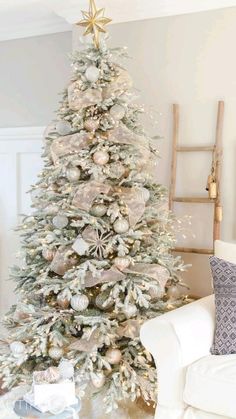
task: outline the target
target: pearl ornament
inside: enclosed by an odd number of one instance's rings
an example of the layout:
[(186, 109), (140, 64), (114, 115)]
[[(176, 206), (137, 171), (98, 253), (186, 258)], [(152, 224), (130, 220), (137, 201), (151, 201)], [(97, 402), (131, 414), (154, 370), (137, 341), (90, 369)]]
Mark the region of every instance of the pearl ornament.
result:
[(129, 318), (134, 317), (137, 313), (137, 308), (136, 306), (132, 304), (129, 304), (125, 306), (123, 311), (126, 317)]
[(115, 349), (111, 348), (112, 349), (108, 349), (105, 355), (106, 360), (112, 365), (119, 364), (121, 360), (122, 356), (122, 354), (120, 350), (119, 349)]
[(109, 155), (106, 151), (102, 151), (103, 150), (99, 151), (96, 151), (93, 156), (93, 160), (96, 164), (100, 165), (104, 165), (108, 163), (109, 159)]
[(25, 346), (22, 342), (18, 341), (15, 341), (10, 344), (10, 349), (12, 353), (12, 354), (15, 358), (19, 358), (24, 355), (26, 349)]
[(91, 214), (97, 217), (101, 217), (105, 215), (107, 211), (107, 207), (105, 205), (101, 204), (94, 204), (91, 209)]
[(91, 373), (91, 379), (93, 386), (99, 389), (99, 388), (103, 387), (103, 386), (105, 383), (105, 377), (103, 373), (101, 372), (97, 372), (99, 373)]
[(115, 104), (110, 110), (110, 114), (114, 120), (118, 121), (124, 118), (126, 112), (124, 107), (118, 104)]
[(60, 120), (62, 121), (58, 121), (58, 123), (56, 125), (56, 129), (57, 133), (63, 136), (64, 135), (68, 135), (71, 131), (71, 125), (68, 121)]
[(81, 172), (79, 168), (77, 167), (70, 167), (72, 168), (68, 168), (66, 172), (66, 176), (69, 181), (74, 182), (79, 180), (81, 175)]
[(126, 233), (129, 229), (129, 224), (127, 220), (125, 219), (118, 219), (118, 221), (117, 219), (113, 225), (114, 231), (119, 234)]
[(86, 310), (89, 304), (89, 300), (87, 296), (85, 295), (76, 295), (72, 297), (70, 303), (71, 307), (76, 311), (82, 311)]
[(90, 66), (86, 69), (85, 76), (86, 78), (89, 82), (94, 83), (99, 79), (99, 75), (100, 73), (98, 68), (94, 66)]
[(69, 221), (67, 217), (62, 215), (58, 215), (53, 218), (53, 224), (56, 228), (60, 229), (65, 228), (68, 224)]
[(52, 359), (57, 360), (61, 359), (64, 353), (63, 349), (59, 347), (53, 346), (49, 349), (48, 354)]
[(122, 257), (116, 257), (113, 262), (116, 267), (121, 271), (125, 270), (130, 264), (130, 262), (128, 258)]

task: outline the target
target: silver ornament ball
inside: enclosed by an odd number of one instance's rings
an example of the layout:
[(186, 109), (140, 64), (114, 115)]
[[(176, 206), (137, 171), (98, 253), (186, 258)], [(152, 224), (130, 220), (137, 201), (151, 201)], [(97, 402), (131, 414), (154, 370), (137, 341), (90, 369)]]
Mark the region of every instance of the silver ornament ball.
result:
[(114, 303), (112, 302), (114, 301), (110, 301), (108, 305), (106, 302), (108, 298), (109, 297), (105, 294), (100, 294), (96, 297), (95, 302), (96, 306), (100, 309), (102, 310), (106, 310), (112, 307)]
[(103, 387), (103, 386), (105, 383), (105, 377), (103, 373), (101, 372), (97, 372), (99, 373), (91, 373), (91, 380), (94, 387), (99, 389), (99, 388)]
[(107, 211), (107, 207), (103, 204), (94, 204), (91, 209), (91, 214), (97, 217), (101, 217), (105, 215)]
[(71, 131), (71, 125), (68, 121), (62, 120), (60, 122), (59, 120), (57, 124), (56, 125), (56, 129), (57, 133), (63, 136), (64, 135), (68, 135)]
[(58, 215), (53, 218), (53, 224), (56, 228), (60, 229), (65, 228), (68, 224), (69, 221), (67, 217), (62, 215)]
[(109, 154), (105, 151), (99, 150), (101, 151), (96, 151), (93, 156), (93, 160), (96, 164), (100, 165), (104, 165), (108, 163), (109, 159)]
[(97, 119), (89, 118), (91, 119), (87, 119), (84, 123), (84, 127), (87, 131), (92, 132), (96, 131), (98, 129), (99, 125), (100, 124), (98, 119)]
[(124, 107), (118, 104), (115, 104), (110, 110), (110, 114), (114, 120), (118, 121), (124, 118), (126, 112)]
[(109, 348), (105, 355), (106, 360), (112, 365), (119, 364), (121, 360), (122, 356), (122, 354), (120, 350), (119, 349), (115, 349), (111, 348), (110, 350)]
[(70, 303), (72, 308), (76, 311), (82, 311), (86, 310), (89, 304), (89, 300), (87, 296), (85, 295), (76, 295), (72, 297)]
[(125, 233), (128, 232), (129, 228), (129, 224), (127, 220), (125, 219), (118, 219), (118, 221), (117, 219), (113, 225), (114, 231), (119, 234)]
[(25, 346), (22, 342), (18, 341), (15, 341), (10, 344), (10, 349), (12, 353), (15, 358), (21, 357), (25, 352), (26, 350)]
[(94, 66), (90, 66), (86, 69), (85, 76), (86, 78), (89, 82), (94, 83), (99, 79), (99, 75), (100, 73), (98, 68)]
[(129, 304), (125, 306), (123, 311), (125, 315), (127, 318), (131, 318), (135, 316), (137, 313), (137, 308), (136, 306), (132, 304)]
[(116, 257), (113, 262), (114, 265), (121, 271), (125, 270), (130, 264), (130, 262), (128, 258), (122, 257)]
[(70, 167), (72, 168), (68, 168), (66, 172), (66, 176), (69, 181), (74, 182), (79, 180), (81, 175), (81, 172), (79, 168), (77, 167)]
[(61, 359), (64, 353), (63, 349), (59, 347), (55, 346), (53, 346), (49, 349), (48, 353), (49, 357), (55, 360), (57, 360)]

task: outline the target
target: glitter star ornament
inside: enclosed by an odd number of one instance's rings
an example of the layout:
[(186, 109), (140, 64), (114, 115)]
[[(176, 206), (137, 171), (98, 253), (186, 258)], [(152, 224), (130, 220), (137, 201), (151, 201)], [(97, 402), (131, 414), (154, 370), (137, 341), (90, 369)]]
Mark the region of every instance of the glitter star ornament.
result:
[(105, 33), (107, 32), (105, 28), (106, 25), (112, 21), (111, 19), (104, 16), (105, 9), (104, 8), (100, 9), (97, 9), (96, 5), (94, 0), (89, 0), (89, 10), (88, 12), (84, 11), (82, 11), (83, 18), (79, 23), (78, 21), (77, 25), (85, 27), (86, 29), (84, 36), (91, 34), (92, 34), (93, 38), (93, 41), (96, 48), (99, 48), (100, 43), (99, 41), (100, 35), (101, 33)]

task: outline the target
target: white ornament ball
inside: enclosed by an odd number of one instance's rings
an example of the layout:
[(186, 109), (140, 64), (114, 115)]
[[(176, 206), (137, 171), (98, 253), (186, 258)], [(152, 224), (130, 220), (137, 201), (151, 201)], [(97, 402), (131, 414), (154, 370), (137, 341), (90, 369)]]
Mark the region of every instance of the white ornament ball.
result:
[(100, 73), (98, 68), (94, 66), (90, 66), (86, 69), (85, 76), (86, 78), (89, 82), (94, 83), (99, 79), (99, 75)]
[(119, 364), (121, 360), (122, 356), (122, 354), (120, 350), (118, 349), (108, 349), (108, 350), (105, 355), (106, 360), (112, 365)]
[(107, 211), (107, 207), (103, 204), (94, 204), (91, 209), (91, 214), (97, 217), (101, 217), (105, 215)]
[(109, 159), (109, 155), (106, 151), (102, 151), (103, 150), (99, 151), (96, 151), (93, 156), (93, 159), (96, 164), (100, 165), (104, 165), (108, 163)]
[(87, 119), (84, 123), (84, 127), (87, 131), (92, 132), (96, 131), (98, 128), (100, 123), (98, 119), (89, 118), (91, 119)]
[(48, 243), (52, 243), (56, 238), (55, 234), (51, 232), (52, 233), (48, 233), (45, 238), (45, 241)]
[(49, 205), (45, 208), (45, 210), (46, 214), (50, 215), (54, 215), (58, 213), (59, 209), (57, 205), (51, 204)]
[(124, 118), (126, 112), (124, 107), (118, 104), (115, 104), (110, 110), (110, 114), (114, 120), (118, 121)]
[(44, 259), (48, 261), (52, 261), (55, 255), (55, 250), (46, 248), (45, 247), (42, 251), (42, 255)]
[(60, 121), (56, 124), (56, 129), (57, 133), (63, 136), (64, 135), (68, 135), (71, 131), (71, 124), (67, 121), (62, 120)]
[(171, 300), (175, 300), (179, 298), (180, 298), (180, 291), (177, 285), (172, 285), (168, 288), (167, 295)]
[(105, 377), (103, 373), (101, 372), (97, 372), (99, 373), (91, 373), (91, 380), (94, 387), (99, 388), (103, 387), (103, 386), (105, 383)]
[(126, 233), (129, 229), (129, 224), (127, 220), (125, 219), (118, 219), (118, 221), (117, 219), (113, 225), (114, 231), (119, 234)]
[(135, 316), (137, 313), (137, 308), (136, 306), (132, 304), (129, 304), (125, 306), (123, 311), (127, 318), (131, 318)]
[(116, 257), (113, 262), (116, 267), (121, 271), (125, 270), (130, 264), (130, 262), (128, 258), (122, 257)]
[(62, 215), (58, 215), (53, 218), (53, 224), (56, 228), (60, 229), (65, 228), (68, 224), (69, 221), (67, 217)]
[(81, 175), (81, 172), (79, 168), (77, 167), (70, 167), (72, 168), (68, 168), (66, 172), (66, 176), (69, 181), (74, 182), (79, 180)]
[(60, 364), (59, 364), (58, 368), (63, 379), (69, 379), (73, 377), (74, 377), (74, 368), (70, 361), (66, 360), (61, 360)]
[(18, 341), (15, 341), (10, 344), (10, 349), (14, 357), (17, 358), (22, 357), (20, 356), (24, 355), (26, 349), (24, 344), (22, 342)]
[(72, 308), (77, 311), (82, 311), (86, 310), (89, 304), (89, 300), (87, 296), (85, 295), (76, 295), (72, 297), (70, 303)]
[(49, 349), (48, 354), (52, 359), (57, 360), (61, 359), (64, 353), (63, 349), (59, 347), (55, 346), (53, 346)]

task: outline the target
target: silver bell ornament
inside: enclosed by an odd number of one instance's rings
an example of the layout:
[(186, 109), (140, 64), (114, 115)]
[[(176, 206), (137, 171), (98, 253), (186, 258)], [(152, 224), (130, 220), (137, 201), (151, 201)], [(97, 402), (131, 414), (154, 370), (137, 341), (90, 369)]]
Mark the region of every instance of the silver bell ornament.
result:
[(103, 387), (103, 386), (105, 383), (105, 377), (103, 373), (101, 372), (97, 372), (99, 373), (91, 373), (91, 380), (94, 387), (99, 389), (99, 388)]
[(98, 119), (88, 118), (90, 119), (87, 119), (84, 123), (84, 127), (87, 131), (92, 132), (96, 131), (98, 128), (100, 123)]
[(107, 207), (103, 204), (94, 204), (91, 209), (91, 214), (97, 217), (101, 217), (105, 215), (107, 211)]
[(119, 234), (125, 233), (128, 232), (129, 228), (129, 224), (127, 220), (125, 219), (118, 219), (118, 221), (117, 219), (113, 225), (114, 231)]
[(106, 151), (100, 150), (101, 151), (96, 151), (93, 156), (93, 160), (96, 164), (100, 165), (104, 165), (108, 163), (109, 159), (109, 155)]
[(81, 172), (79, 168), (77, 167), (71, 167), (66, 170), (66, 176), (69, 181), (74, 182), (79, 180), (81, 175)]
[(56, 125), (56, 130), (58, 134), (63, 135), (61, 136), (67, 135), (71, 133), (71, 125), (68, 121), (62, 120), (60, 122), (59, 120), (57, 124)]
[(128, 318), (130, 318), (134, 317), (137, 313), (137, 307), (135, 305), (131, 304), (127, 304), (124, 308), (123, 311), (125, 315)]
[(122, 354), (120, 350), (119, 349), (111, 348), (112, 349), (108, 349), (105, 355), (106, 360), (112, 365), (119, 364), (121, 360), (122, 356)]
[(89, 304), (89, 300), (87, 296), (85, 295), (76, 295), (72, 297), (70, 303), (72, 308), (77, 311), (82, 311), (86, 310)]
[(56, 228), (60, 229), (64, 228), (68, 225), (69, 221), (67, 217), (63, 215), (58, 215), (53, 218), (53, 224)]
[(110, 108), (110, 114), (114, 120), (118, 121), (124, 118), (126, 112), (124, 106), (118, 105), (120, 104), (116, 104)]
[(52, 261), (55, 255), (55, 250), (48, 248), (43, 248), (42, 253), (43, 258), (48, 261)]
[(58, 360), (62, 358), (64, 353), (63, 349), (61, 347), (53, 346), (50, 348), (49, 349), (48, 354), (50, 358), (54, 360)]
[(24, 355), (26, 351), (26, 347), (25, 346), (22, 342), (18, 341), (15, 341), (10, 344), (10, 349), (12, 354), (15, 358), (19, 358), (23, 356)]
[(98, 68), (94, 66), (90, 66), (86, 69), (85, 76), (86, 78), (89, 82), (94, 83), (99, 79), (99, 75), (100, 73)]
[(114, 265), (121, 271), (125, 270), (130, 264), (130, 260), (128, 258), (124, 257), (116, 257), (113, 262)]
[(74, 377), (74, 368), (72, 364), (69, 360), (62, 359), (58, 367), (60, 374), (63, 379), (70, 379)]
[(167, 295), (170, 300), (176, 300), (180, 298), (181, 294), (179, 289), (177, 285), (174, 284), (170, 286), (167, 291)]

